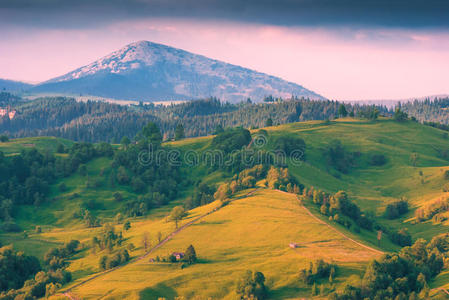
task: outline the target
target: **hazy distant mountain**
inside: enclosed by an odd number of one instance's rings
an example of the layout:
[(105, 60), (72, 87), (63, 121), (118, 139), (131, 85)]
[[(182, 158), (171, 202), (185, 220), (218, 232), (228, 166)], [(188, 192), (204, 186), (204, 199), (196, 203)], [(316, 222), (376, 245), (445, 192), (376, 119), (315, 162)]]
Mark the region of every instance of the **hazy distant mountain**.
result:
[(4, 79), (0, 79), (0, 91), (15, 92), (23, 91), (29, 89), (33, 85), (22, 82), (9, 80)]
[(286, 98), (292, 95), (314, 99), (324, 99), (323, 97), (297, 84), (285, 81), (279, 78), (234, 65), (226, 63), (167, 46), (146, 41), (140, 41), (127, 46), (86, 66), (80, 68), (60, 77), (52, 79), (33, 88), (32, 92), (75, 94), (80, 94), (119, 99), (140, 100), (180, 100), (202, 98), (212, 96), (231, 102), (244, 100), (249, 97), (254, 100), (260, 100), (269, 95), (278, 96)]

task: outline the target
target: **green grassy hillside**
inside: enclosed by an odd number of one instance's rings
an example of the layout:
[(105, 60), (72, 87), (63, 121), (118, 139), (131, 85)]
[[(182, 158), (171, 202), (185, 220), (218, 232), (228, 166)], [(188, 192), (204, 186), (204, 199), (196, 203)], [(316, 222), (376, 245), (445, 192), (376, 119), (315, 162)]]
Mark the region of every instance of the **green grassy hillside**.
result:
[[(377, 231), (354, 231), (330, 221), (319, 213), (319, 208), (308, 201), (303, 203), (318, 219), (330, 224), (346, 237), (309, 215), (293, 195), (262, 188), (253, 195), (236, 200), (221, 208), (185, 229), (149, 256), (73, 289), (73, 294), (84, 299), (156, 299), (161, 296), (171, 300), (176, 296), (183, 296), (189, 299), (195, 296), (233, 299), (236, 281), (246, 269), (261, 271), (265, 274), (271, 297), (275, 299), (310, 297), (310, 288), (299, 282), (297, 273), (317, 257), (336, 264), (340, 267), (335, 286), (326, 285), (325, 290), (341, 288), (343, 282), (359, 281), (368, 261), (380, 253), (362, 247), (350, 239), (383, 251), (395, 251), (400, 248), (385, 237), (377, 248)], [(448, 232), (449, 221), (435, 223), (431, 221), (414, 223), (414, 210), (449, 194), (442, 190), (449, 181), (445, 179), (445, 171), (449, 169), (449, 140), (444, 131), (409, 121), (400, 123), (387, 119), (372, 121), (342, 119), (331, 122), (312, 121), (264, 128), (268, 134), (267, 144), (261, 146), (268, 152), (276, 148), (277, 137), (285, 136), (298, 136), (306, 142), (306, 160), (299, 165), (288, 162), (289, 171), (306, 187), (313, 187), (333, 194), (343, 189), (364, 212), (373, 214), (377, 222), (394, 230), (407, 228), (413, 239), (422, 238), (429, 240), (437, 234)], [(74, 216), (80, 207), (86, 207), (103, 222), (115, 222), (116, 214), (121, 212), (127, 200), (139, 197), (129, 186), (111, 185), (108, 180), (112, 168), (110, 158), (101, 157), (86, 163), (87, 176), (78, 172), (51, 185), (50, 201), (38, 206), (20, 206), (15, 213), (15, 220), (28, 233), (1, 233), (0, 240), (3, 245), (12, 243), (16, 249), (42, 258), (46, 250), (71, 239), (79, 239), (86, 247), (102, 228), (85, 228), (83, 220)], [(162, 208), (152, 209), (146, 217), (129, 218), (132, 228), (123, 234), (127, 245), (131, 243), (137, 247), (130, 252), (132, 259), (143, 255), (142, 234), (149, 232), (152, 246), (158, 243), (156, 236), (159, 231), (165, 237), (175, 230), (173, 222), (167, 222), (166, 217), (172, 207), (182, 204), (185, 198), (191, 195), (194, 186), (184, 186), (178, 198)], [(101, 271), (98, 262), (102, 253), (92, 253), (86, 248), (71, 259), (69, 270), (73, 272), (74, 285)], [(194, 245), (200, 260), (198, 264), (180, 270), (178, 264), (149, 262), (150, 258), (166, 255), (174, 251), (184, 251), (189, 244)], [(355, 156), (347, 174), (337, 171), (324, 154), (329, 144), (335, 139), (339, 140), (346, 151)], [(181, 167), (186, 177), (215, 185), (233, 176), (221, 171), (210, 171), (203, 165)], [(8, 154), (16, 153), (33, 143), (37, 149), (57, 149), (51, 138), (32, 138), (0, 144), (0, 150)], [(210, 148), (212, 136), (165, 143), (183, 151), (192, 150), (200, 152)], [(409, 200), (410, 212), (390, 221), (383, 216), (386, 205), (404, 196)], [(191, 210), (179, 226), (218, 207), (219, 203), (214, 203)], [(442, 273), (431, 283), (432, 287), (449, 286), (448, 271)], [(386, 163), (379, 166), (371, 165), (372, 155), (385, 155)], [(113, 199), (117, 190), (123, 195), (124, 201), (118, 202)], [(287, 246), (291, 242), (299, 243), (299, 248), (293, 250)], [(42, 233), (33, 232), (36, 225), (42, 226)], [(59, 187), (62, 183), (67, 187), (63, 192)], [(252, 135), (257, 134), (259, 130), (252, 130)], [(121, 231), (122, 224), (115, 227)]]
[[(276, 138), (280, 136), (300, 136), (306, 143), (306, 161), (299, 166), (289, 164), (289, 170), (305, 185), (314, 187), (332, 193), (342, 190), (347, 191), (351, 199), (357, 203), (364, 210), (372, 212), (379, 217), (379, 221), (393, 227), (407, 227), (414, 237), (428, 239), (436, 234), (446, 232), (449, 221), (438, 224), (426, 223), (414, 225), (412, 221), (414, 209), (434, 200), (449, 195), (443, 191), (443, 186), (449, 181), (444, 178), (444, 172), (449, 169), (449, 157), (445, 154), (449, 147), (449, 140), (444, 131), (412, 122), (399, 123), (389, 119), (385, 119), (373, 122), (350, 119), (342, 119), (332, 122), (313, 121), (289, 124), (279, 126), (264, 128), (269, 134), (269, 142), (264, 148), (269, 150), (276, 146)], [(327, 164), (327, 159), (323, 154), (325, 147), (334, 139), (339, 139), (348, 151), (359, 153), (360, 157), (356, 159), (355, 165), (348, 174), (340, 173)], [(396, 220), (391, 221), (381, 218), (387, 204), (401, 197), (406, 197), (409, 201), (411, 208), (409, 213)], [(187, 148), (198, 148), (205, 147), (211, 138), (202, 138), (201, 140), (189, 139), (171, 144)], [(383, 154), (387, 160), (386, 164), (382, 166), (373, 166), (369, 164), (371, 156), (376, 154)], [(417, 154), (416, 163), (411, 162), (411, 156)], [(367, 240), (373, 242), (374, 237)], [(253, 131), (256, 135), (258, 130)]]
[(40, 151), (48, 151), (55, 152), (59, 144), (61, 144), (67, 147), (73, 144), (74, 142), (66, 139), (51, 137), (33, 137), (29, 138), (25, 138), (13, 139), (7, 142), (0, 142), (0, 151), (7, 155), (12, 155), (18, 153), (24, 149), (32, 149), (34, 148)]

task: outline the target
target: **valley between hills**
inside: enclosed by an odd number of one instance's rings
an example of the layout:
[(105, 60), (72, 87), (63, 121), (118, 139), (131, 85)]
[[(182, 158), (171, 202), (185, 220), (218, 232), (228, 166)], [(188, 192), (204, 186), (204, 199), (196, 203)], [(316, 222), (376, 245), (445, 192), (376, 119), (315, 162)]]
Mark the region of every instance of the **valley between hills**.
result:
[[(31, 196), (31, 203), (16, 204), (9, 212), (9, 224), (21, 229), (4, 231), (0, 235), (1, 245), (11, 245), (14, 250), (37, 257), (50, 279), (58, 272), (70, 272), (70, 280), (45, 284), (47, 297), (54, 299), (234, 299), (250, 289), (241, 286), (247, 284), (257, 293), (271, 299), (331, 298), (368, 293), (390, 293), (444, 299), (449, 283), (447, 270), (448, 212), (444, 207), (449, 169), (444, 153), (449, 144), (445, 131), (411, 121), (380, 117), (374, 120), (359, 118), (341, 118), (331, 121), (308, 121), (248, 130), (242, 128), (226, 129), (212, 136), (162, 142), (158, 127), (150, 124), (142, 129), (140, 142), (135, 144), (77, 143), (67, 140), (44, 137), (13, 139), (0, 144), (4, 169), (12, 159), (17, 164), (31, 156), (42, 165), (32, 167), (29, 174), (48, 174), (44, 166), (67, 172), (49, 179), (45, 200)], [(397, 263), (407, 266), (410, 286), (407, 293), (395, 285), (390, 289), (372, 285), (381, 274), (373, 266), (383, 264), (387, 269)], [(171, 165), (163, 158), (162, 164), (136, 165), (139, 151), (145, 151), (144, 141), (158, 143), (158, 149), (180, 151), (179, 164)], [(222, 150), (226, 158), (234, 154), (231, 165), (224, 165), (212, 161), (191, 165), (185, 158), (186, 152), (204, 153), (211, 150)], [(255, 153), (292, 153), (292, 149), (304, 150), (298, 161), (257, 161)], [(36, 292), (40, 277), (35, 279), (16, 291), (20, 294)], [(245, 150), (256, 159), (247, 166), (241, 158)], [(194, 248), (195, 258), (186, 258), (190, 244)], [(149, 175), (158, 185), (144, 184)], [(426, 284), (414, 287), (424, 279)], [(426, 266), (417, 260), (426, 259)]]

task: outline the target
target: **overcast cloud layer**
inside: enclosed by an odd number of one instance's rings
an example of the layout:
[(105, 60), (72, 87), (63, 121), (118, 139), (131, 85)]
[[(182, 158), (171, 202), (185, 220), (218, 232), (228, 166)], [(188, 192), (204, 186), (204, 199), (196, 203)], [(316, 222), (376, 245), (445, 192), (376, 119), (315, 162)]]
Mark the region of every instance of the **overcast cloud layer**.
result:
[(277, 25), (298, 26), (325, 26), (329, 25), (354, 26), (378, 26), (408, 28), (449, 28), (449, 1), (443, 0), (354, 0), (281, 0), (274, 1), (262, 0), (151, 0), (50, 0), (0, 0), (0, 22), (4, 25), (55, 27), (68, 27), (77, 28), (145, 17), (174, 17), (231, 20), (235, 21)]
[(76, 0), (0, 0), (0, 77), (37, 83), (72, 71), (130, 43), (140, 40), (147, 40), (165, 44), (266, 73), (300, 84), (328, 98), (337, 99), (399, 99), (449, 93), (449, 1), (383, 0), (295, 0), (236, 0), (220, 1), (190, 0)]

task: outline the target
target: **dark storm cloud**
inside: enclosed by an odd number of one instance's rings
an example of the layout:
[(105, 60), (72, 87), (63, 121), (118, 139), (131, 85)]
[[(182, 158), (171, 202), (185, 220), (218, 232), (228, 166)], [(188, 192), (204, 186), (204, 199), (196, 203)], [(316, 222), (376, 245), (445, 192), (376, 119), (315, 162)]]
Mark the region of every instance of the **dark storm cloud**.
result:
[(0, 24), (39, 27), (55, 27), (70, 28), (91, 27), (123, 20), (130, 20), (148, 17), (176, 17), (212, 20), (216, 19), (277, 25), (298, 26), (361, 26), (415, 28), (449, 28), (449, 0), (430, 0), (426, 1), (408, 0), (306, 0), (229, 0), (225, 1), (211, 0), (100, 0), (0, 0)]

